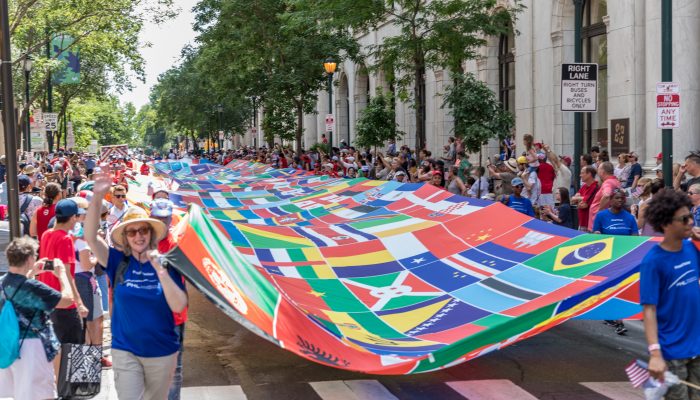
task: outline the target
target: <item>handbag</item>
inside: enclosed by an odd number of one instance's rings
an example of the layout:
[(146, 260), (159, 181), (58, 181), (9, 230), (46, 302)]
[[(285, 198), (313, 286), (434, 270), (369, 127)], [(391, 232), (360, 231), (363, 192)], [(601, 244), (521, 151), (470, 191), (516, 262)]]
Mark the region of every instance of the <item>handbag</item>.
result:
[[(95, 397), (101, 391), (101, 380), (102, 368), (101, 364), (102, 350), (102, 346), (79, 344), (62, 344), (61, 349), (61, 356), (59, 372), (57, 383), (58, 394), (61, 399), (89, 399)], [(86, 328), (86, 323), (84, 323), (83, 334), (85, 338)]]

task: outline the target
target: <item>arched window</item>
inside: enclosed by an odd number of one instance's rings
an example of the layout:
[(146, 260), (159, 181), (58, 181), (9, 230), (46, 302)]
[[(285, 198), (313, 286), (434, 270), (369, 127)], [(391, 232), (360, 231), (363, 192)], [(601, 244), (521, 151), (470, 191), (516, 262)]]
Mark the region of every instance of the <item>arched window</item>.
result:
[(509, 24), (508, 33), (500, 35), (499, 46), (499, 55), (498, 59), (499, 63), (499, 98), (504, 108), (513, 113), (515, 112), (515, 61), (513, 52), (514, 44), (514, 32), (511, 24)]
[(603, 19), (607, 14), (607, 0), (586, 0), (584, 4), (582, 31), (582, 41), (584, 56), (584, 62), (599, 64), (598, 83), (598, 104), (596, 113), (587, 113), (584, 119), (584, 145), (587, 152), (591, 146), (599, 145), (602, 149), (608, 147), (608, 118), (607, 107), (608, 103), (607, 90), (607, 28)]

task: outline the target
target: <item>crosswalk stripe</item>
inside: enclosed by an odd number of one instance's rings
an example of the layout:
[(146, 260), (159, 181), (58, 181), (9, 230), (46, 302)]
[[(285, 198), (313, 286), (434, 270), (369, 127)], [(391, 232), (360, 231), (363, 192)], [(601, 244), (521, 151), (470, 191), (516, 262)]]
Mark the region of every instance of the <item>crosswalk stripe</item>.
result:
[(483, 380), (447, 382), (447, 385), (466, 398), (473, 400), (536, 400), (538, 399), (509, 380), (501, 379), (494, 380)]
[(190, 387), (182, 388), (181, 393), (181, 398), (184, 400), (246, 400), (247, 398), (241, 387), (237, 385), (233, 385), (229, 386), (220, 386), (198, 387)]
[(627, 380), (622, 382), (585, 382), (579, 383), (582, 385), (593, 391), (605, 396), (612, 400), (636, 400), (638, 399), (643, 400), (645, 397), (641, 389), (634, 388)]
[(398, 400), (397, 397), (390, 393), (382, 384), (375, 380), (353, 380), (351, 381), (335, 381), (313, 382), (309, 383), (320, 397), (324, 400)]

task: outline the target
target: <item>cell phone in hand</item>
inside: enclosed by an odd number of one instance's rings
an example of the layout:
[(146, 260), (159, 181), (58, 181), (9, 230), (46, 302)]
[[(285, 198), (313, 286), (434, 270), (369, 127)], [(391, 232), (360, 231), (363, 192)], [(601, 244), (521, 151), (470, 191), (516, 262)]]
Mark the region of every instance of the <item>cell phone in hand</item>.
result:
[(44, 263), (43, 270), (46, 271), (53, 271), (54, 269), (54, 261), (52, 260), (48, 260)]

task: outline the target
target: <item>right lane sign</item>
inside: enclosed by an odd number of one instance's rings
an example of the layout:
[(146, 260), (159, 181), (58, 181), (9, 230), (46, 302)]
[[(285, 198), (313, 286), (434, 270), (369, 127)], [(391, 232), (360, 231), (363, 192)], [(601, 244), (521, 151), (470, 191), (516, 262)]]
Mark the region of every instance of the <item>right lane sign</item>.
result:
[(561, 99), (561, 111), (588, 112), (597, 112), (597, 86), (598, 64), (588, 63), (576, 63), (574, 64), (562, 64)]
[(661, 129), (671, 129), (680, 127), (680, 87), (679, 83), (673, 82), (659, 82), (657, 86), (656, 104), (657, 108), (657, 127)]

